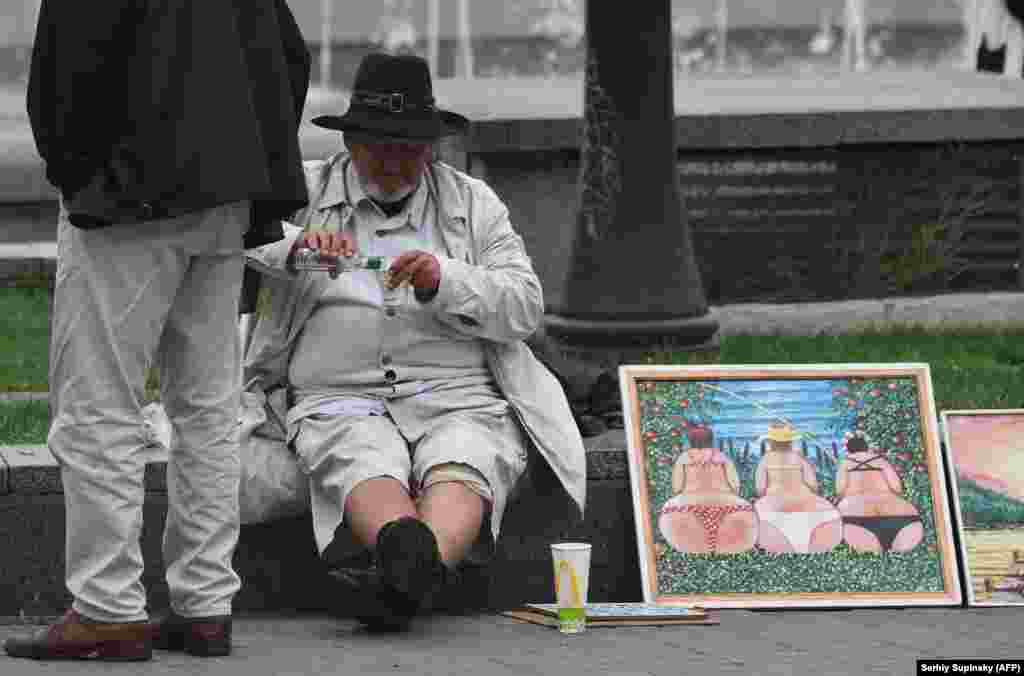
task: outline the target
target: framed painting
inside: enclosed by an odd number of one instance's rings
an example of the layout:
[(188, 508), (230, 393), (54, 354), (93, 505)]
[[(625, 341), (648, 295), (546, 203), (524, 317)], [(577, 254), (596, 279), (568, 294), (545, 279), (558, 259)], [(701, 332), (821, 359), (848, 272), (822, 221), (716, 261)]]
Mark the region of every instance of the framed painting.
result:
[(978, 606), (1024, 605), (1024, 409), (1006, 410), (944, 411), (941, 416), (943, 434), (953, 468), (953, 501), (957, 516), (959, 543), (964, 569), (968, 605)]
[(644, 600), (649, 603), (696, 605), (713, 608), (959, 605), (962, 600), (943, 459), (928, 364), (778, 365), (774, 366), (620, 366), (620, 375)]

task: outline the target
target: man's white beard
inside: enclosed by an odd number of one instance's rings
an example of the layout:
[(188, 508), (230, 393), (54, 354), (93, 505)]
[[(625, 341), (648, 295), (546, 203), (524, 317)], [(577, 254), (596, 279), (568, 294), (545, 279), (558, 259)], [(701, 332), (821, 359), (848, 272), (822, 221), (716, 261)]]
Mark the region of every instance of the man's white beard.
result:
[(414, 191), (416, 186), (412, 186), (404, 184), (398, 190), (391, 192), (386, 192), (372, 180), (363, 178), (360, 174), (360, 179), (364, 192), (372, 199), (378, 202), (389, 203), (397, 202), (407, 197)]

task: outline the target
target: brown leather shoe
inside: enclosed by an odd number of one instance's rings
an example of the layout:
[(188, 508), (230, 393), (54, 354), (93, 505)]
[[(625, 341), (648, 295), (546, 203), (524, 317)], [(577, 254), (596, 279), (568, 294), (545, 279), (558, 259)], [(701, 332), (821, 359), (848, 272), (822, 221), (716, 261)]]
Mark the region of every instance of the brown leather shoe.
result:
[(231, 653), (232, 617), (228, 615), (194, 618), (184, 618), (173, 612), (153, 626), (153, 646), (159, 650), (182, 651), (190, 655), (203, 657), (226, 656)]
[(68, 610), (60, 620), (30, 637), (8, 639), (4, 644), (4, 650), (12, 657), (46, 660), (92, 659), (103, 661), (144, 661), (152, 659), (152, 647), (149, 622), (117, 623), (94, 622), (86, 620), (74, 610)]

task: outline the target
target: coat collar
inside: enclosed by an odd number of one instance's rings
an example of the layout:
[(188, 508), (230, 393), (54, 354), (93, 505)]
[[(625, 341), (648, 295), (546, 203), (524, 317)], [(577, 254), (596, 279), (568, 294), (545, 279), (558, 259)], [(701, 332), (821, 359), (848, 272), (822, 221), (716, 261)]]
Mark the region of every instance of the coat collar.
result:
[(320, 178), (322, 190), (316, 206), (320, 210), (325, 210), (339, 206), (349, 204), (349, 197), (345, 180), (346, 170), (349, 160), (347, 153), (339, 153), (332, 157), (324, 164)]
[[(341, 207), (350, 210), (354, 209), (362, 192), (351, 190), (347, 182), (351, 157), (347, 151), (341, 151), (330, 158), (324, 165), (320, 179), (323, 189), (317, 202), (317, 209), (322, 210)], [(467, 221), (467, 208), (462, 193), (455, 185), (451, 168), (442, 163), (433, 163), (424, 174), (428, 195), (434, 203), (440, 205), (440, 210), (448, 224), (455, 220)]]

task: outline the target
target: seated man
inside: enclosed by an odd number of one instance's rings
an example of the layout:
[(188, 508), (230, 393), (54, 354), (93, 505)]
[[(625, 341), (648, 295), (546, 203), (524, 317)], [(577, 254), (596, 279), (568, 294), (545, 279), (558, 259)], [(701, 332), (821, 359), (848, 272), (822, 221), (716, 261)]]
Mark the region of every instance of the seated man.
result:
[[(539, 281), (500, 199), (482, 182), (432, 159), (432, 144), (442, 135), (461, 132), (469, 125), (463, 116), (434, 108), (427, 62), (417, 57), (370, 54), (359, 66), (349, 111), (343, 116), (319, 116), (313, 123), (343, 132), (347, 152), (307, 165), (311, 202), (295, 219), (284, 240), (249, 252), (250, 264), (265, 274), (256, 323), (246, 360), (247, 380), (254, 378), (265, 391), (288, 387), (287, 433), (304, 471), (309, 475), (315, 539), (322, 555), (342, 522), (374, 556), (372, 601), (354, 614), (367, 625), (384, 629), (403, 629), (466, 554), (486, 524), (495, 539), (510, 492), (525, 469), (528, 443), (536, 446), (582, 512), (586, 477), (583, 445), (561, 386), (522, 342), (538, 328), (544, 309)], [(317, 248), (324, 259), (344, 270), (338, 275), (295, 269), (295, 252), (301, 247)], [(346, 270), (346, 258), (352, 255), (388, 257), (389, 263), (383, 270)]]

